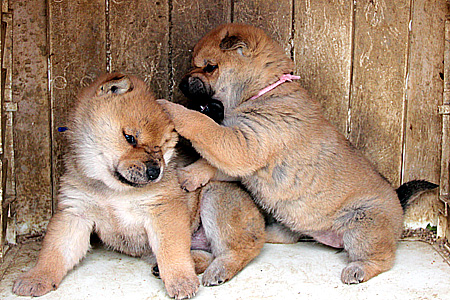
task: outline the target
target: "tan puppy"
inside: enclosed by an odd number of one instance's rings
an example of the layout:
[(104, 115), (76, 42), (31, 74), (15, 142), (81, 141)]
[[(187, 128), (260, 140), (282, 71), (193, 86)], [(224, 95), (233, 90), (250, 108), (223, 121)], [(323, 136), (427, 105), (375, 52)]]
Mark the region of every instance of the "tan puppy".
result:
[[(191, 141), (196, 150), (208, 161), (199, 161), (183, 170), (180, 179), (185, 189), (192, 190), (207, 183), (210, 178), (229, 176), (239, 177), (258, 203), (293, 232), (306, 234), (325, 244), (347, 250), (350, 262), (342, 272), (341, 278), (344, 283), (350, 284), (365, 281), (392, 267), (395, 257), (396, 243), (402, 232), (403, 211), (398, 196), (390, 184), (377, 173), (372, 166), (323, 116), (319, 103), (309, 97), (306, 91), (296, 82), (286, 82), (257, 97), (260, 91), (275, 83), (284, 75), (293, 72), (293, 63), (284, 53), (283, 49), (261, 30), (248, 25), (228, 24), (214, 29), (199, 41), (194, 50), (193, 57), (194, 70), (187, 75), (179, 86), (190, 99), (221, 101), (224, 108), (224, 121), (219, 125), (203, 114), (163, 100), (159, 100), (174, 121), (177, 132)], [(418, 187), (402, 199), (405, 205), (409, 196), (422, 188)]]
[[(39, 296), (57, 288), (63, 278), (84, 256), (89, 248), (90, 234), (95, 231), (104, 243), (114, 249), (133, 256), (156, 258), (160, 275), (165, 285), (168, 295), (180, 299), (190, 297), (196, 293), (199, 283), (196, 273), (204, 272), (203, 285), (217, 285), (231, 278), (259, 253), (264, 241), (264, 225), (262, 217), (249, 195), (233, 183), (211, 183), (200, 191), (186, 193), (179, 186), (175, 170), (186, 163), (185, 158), (177, 155), (176, 145), (178, 138), (172, 122), (157, 103), (143, 81), (131, 76), (116, 73), (102, 76), (82, 92), (69, 131), (70, 150), (65, 160), (66, 172), (62, 178), (57, 212), (51, 219), (36, 266), (16, 280), (12, 291), (19, 295)], [(191, 255), (191, 235), (193, 251)]]

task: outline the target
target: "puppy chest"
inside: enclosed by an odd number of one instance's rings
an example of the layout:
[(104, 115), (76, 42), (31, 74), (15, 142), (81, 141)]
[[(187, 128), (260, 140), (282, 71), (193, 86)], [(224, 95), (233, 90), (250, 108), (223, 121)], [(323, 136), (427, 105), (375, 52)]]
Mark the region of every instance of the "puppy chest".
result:
[(120, 206), (106, 207), (103, 212), (103, 217), (96, 222), (95, 229), (99, 236), (105, 244), (116, 250), (135, 256), (139, 256), (152, 250), (151, 249), (149, 238), (149, 230), (145, 227), (149, 227), (151, 222), (149, 213), (145, 214), (141, 209), (133, 209), (133, 207), (128, 205), (124, 205)]

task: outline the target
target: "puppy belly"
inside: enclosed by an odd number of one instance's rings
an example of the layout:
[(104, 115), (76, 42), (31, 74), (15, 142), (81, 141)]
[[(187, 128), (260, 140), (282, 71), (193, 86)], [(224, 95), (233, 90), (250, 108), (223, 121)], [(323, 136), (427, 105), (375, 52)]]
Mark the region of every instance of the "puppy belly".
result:
[(147, 254), (152, 253), (148, 239), (146, 233), (136, 234), (126, 234), (114, 232), (110, 234), (105, 234), (100, 232), (99, 235), (100, 238), (104, 243), (106, 245), (112, 249), (126, 254), (132, 256), (136, 256), (138, 257)]
[(209, 252), (211, 252), (211, 247), (206, 237), (205, 231), (202, 225), (200, 225), (199, 229), (197, 229), (192, 236), (191, 241), (191, 249), (194, 250), (201, 250)]
[(315, 239), (315, 240), (328, 246), (330, 246), (336, 248), (344, 248), (343, 237), (343, 235), (336, 232), (332, 230), (328, 231), (321, 231), (308, 234)]

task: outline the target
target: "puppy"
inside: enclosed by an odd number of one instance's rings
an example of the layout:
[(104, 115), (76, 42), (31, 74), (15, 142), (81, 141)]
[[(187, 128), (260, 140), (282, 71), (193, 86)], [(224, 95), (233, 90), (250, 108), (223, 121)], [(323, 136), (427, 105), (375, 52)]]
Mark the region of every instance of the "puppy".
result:
[(65, 160), (66, 171), (62, 178), (57, 211), (49, 223), (36, 266), (16, 280), (12, 291), (19, 295), (41, 296), (57, 288), (63, 278), (84, 256), (90, 247), (89, 239), (92, 232), (96, 232), (102, 241), (111, 248), (130, 255), (146, 258), (157, 263), (159, 274), (164, 283), (169, 296), (179, 299), (191, 297), (198, 291), (199, 283), (196, 273), (204, 272), (203, 285), (217, 285), (230, 279), (259, 253), (264, 241), (264, 221), (259, 211), (247, 193), (235, 184), (218, 182), (209, 184), (202, 189), (191, 193), (186, 193), (181, 189), (177, 179), (176, 169), (189, 163), (189, 158), (182, 154), (177, 147), (178, 135), (171, 120), (156, 101), (144, 82), (132, 76), (115, 73), (102, 76), (81, 93), (68, 133), (70, 147)]
[[(342, 270), (341, 279), (346, 284), (361, 283), (392, 267), (395, 257), (396, 243), (402, 232), (403, 210), (396, 192), (386, 180), (376, 172), (371, 164), (325, 119), (318, 102), (310, 98), (305, 90), (289, 75), (293, 70), (293, 63), (284, 53), (283, 49), (261, 30), (248, 25), (228, 24), (216, 28), (203, 37), (194, 48), (193, 57), (194, 68), (184, 79), (180, 86), (188, 97), (220, 101), (224, 108), (224, 119), (220, 125), (203, 114), (163, 100), (159, 101), (170, 115), (179, 134), (188, 139), (205, 160), (201, 160), (183, 170), (180, 180), (186, 189), (192, 190), (207, 183), (211, 178), (238, 177), (252, 195), (253, 199), (293, 233), (309, 235), (319, 242), (338, 248), (343, 248), (348, 252), (349, 264)], [(421, 187), (422, 182), (414, 182), (406, 188), (413, 189), (401, 200), (407, 204), (409, 196), (421, 190), (436, 187), (425, 181), (425, 188)], [(271, 232), (272, 236), (286, 231), (282, 228)]]

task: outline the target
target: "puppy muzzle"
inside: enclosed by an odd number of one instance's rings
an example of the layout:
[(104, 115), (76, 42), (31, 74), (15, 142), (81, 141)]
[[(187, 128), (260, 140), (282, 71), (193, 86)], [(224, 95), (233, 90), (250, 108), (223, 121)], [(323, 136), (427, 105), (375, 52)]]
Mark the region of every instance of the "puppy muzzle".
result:
[(145, 162), (136, 161), (130, 162), (120, 163), (116, 171), (115, 177), (120, 181), (125, 184), (129, 185), (133, 187), (141, 187), (147, 185), (148, 183), (155, 182), (159, 180), (162, 174), (162, 169), (158, 161), (149, 161)]
[(179, 85), (180, 90), (182, 91), (185, 96), (191, 99), (201, 97), (208, 97), (208, 98), (212, 97), (212, 93), (210, 88), (208, 84), (206, 84), (199, 76), (195, 76), (189, 75), (183, 78)]

